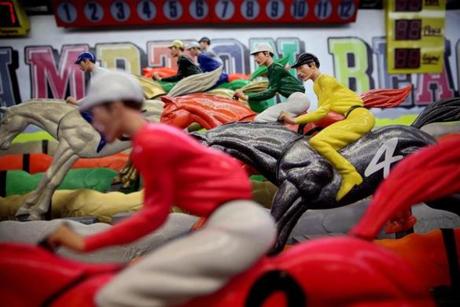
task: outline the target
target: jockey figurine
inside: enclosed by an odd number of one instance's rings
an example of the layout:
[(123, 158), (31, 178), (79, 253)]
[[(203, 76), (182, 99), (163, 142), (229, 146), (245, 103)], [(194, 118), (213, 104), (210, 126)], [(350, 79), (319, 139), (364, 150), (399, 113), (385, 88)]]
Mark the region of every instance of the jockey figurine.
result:
[(354, 186), (362, 183), (363, 179), (352, 164), (337, 151), (354, 142), (364, 135), (371, 131), (375, 123), (374, 115), (370, 111), (364, 107), (363, 101), (354, 92), (342, 85), (333, 77), (320, 73), (319, 68), (320, 64), (317, 57), (309, 53), (304, 53), (299, 56), (296, 63), (291, 67), (297, 69), (299, 77), (305, 81), (312, 80), (314, 91), (318, 98), (318, 109), (313, 112), (293, 118), (285, 113), (279, 118), (290, 124), (304, 124), (317, 121), (323, 118), (331, 111), (344, 115), (345, 118), (325, 128), (309, 140), (310, 145), (314, 148), (336, 168), (342, 177), (341, 185), (336, 196), (337, 201), (343, 198)]
[[(110, 71), (96, 64), (96, 58), (94, 54), (90, 52), (83, 52), (76, 58), (75, 64), (80, 66), (81, 71), (85, 72), (89, 72), (92, 79), (96, 76)], [(81, 100), (76, 100), (76, 98), (72, 96), (66, 97), (66, 102), (70, 104), (78, 106)], [(82, 116), (87, 122), (92, 123), (92, 116), (91, 112), (87, 111), (85, 112), (81, 112)], [(101, 133), (101, 138), (96, 151), (99, 153), (105, 145), (106, 141), (103, 135)]]
[(218, 62), (222, 64), (222, 60), (218, 57), (216, 53), (209, 49), (209, 48), (211, 44), (211, 40), (207, 37), (202, 37), (198, 42), (201, 48), (202, 53), (214, 59)]
[(165, 78), (161, 78), (158, 73), (153, 73), (153, 79), (157, 81), (172, 82), (176, 82), (182, 80), (182, 79), (191, 75), (197, 74), (202, 72), (198, 66), (194, 64), (192, 60), (188, 57), (183, 54), (185, 47), (183, 42), (179, 40), (174, 40), (169, 47), (170, 51), (172, 57), (177, 59), (178, 70), (176, 75), (169, 77)]
[[(206, 53), (202, 52), (201, 49), (200, 44), (194, 42), (186, 46), (192, 56), (196, 56), (201, 70), (204, 72), (209, 72), (213, 71), (222, 65), (222, 63), (218, 61), (213, 57), (212, 57)], [(213, 86), (217, 86), (225, 82), (229, 82), (228, 75), (223, 71), (217, 83)]]
[(132, 161), (144, 180), (144, 206), (138, 213), (105, 231), (88, 237), (82, 237), (63, 224), (48, 238), (48, 243), (54, 246), (64, 246), (77, 251), (87, 252), (110, 246), (130, 243), (158, 229), (167, 219), (173, 204), (195, 215), (208, 218), (206, 224), (201, 229), (166, 243), (117, 275), (96, 294), (97, 306), (167, 306), (179, 304), (195, 297), (210, 294), (220, 289), (234, 276), (248, 269), (270, 249), (276, 236), (275, 222), (267, 211), (251, 200), (251, 186), (247, 175), (238, 161), (224, 153), (204, 146), (179, 129), (160, 123), (147, 123), (140, 113), (143, 102), (143, 92), (137, 81), (129, 75), (121, 72), (111, 72), (97, 77), (91, 82), (88, 95), (80, 105), (82, 111), (91, 110), (94, 116), (94, 124), (105, 136), (109, 143), (123, 136), (129, 136), (132, 140)]
[(234, 97), (237, 98), (241, 98), (248, 101), (249, 104), (254, 111), (259, 113), (271, 106), (267, 100), (273, 97), (278, 93), (287, 98), (292, 94), (296, 92), (304, 93), (305, 91), (303, 84), (292, 75), (280, 64), (274, 62), (273, 58), (274, 52), (272, 48), (269, 44), (262, 43), (257, 45), (251, 53), (255, 58), (257, 64), (267, 66), (268, 70), (268, 76), (269, 84), (266, 90), (256, 93), (251, 93), (246, 95), (240, 90), (236, 90)]

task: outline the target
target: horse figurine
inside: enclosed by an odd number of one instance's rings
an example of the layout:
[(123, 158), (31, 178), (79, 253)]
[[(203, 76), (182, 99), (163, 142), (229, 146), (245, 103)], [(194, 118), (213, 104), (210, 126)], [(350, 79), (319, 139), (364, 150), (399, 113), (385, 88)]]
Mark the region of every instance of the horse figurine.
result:
[[(452, 263), (457, 263), (455, 246), (460, 242), (458, 229), (439, 231), (424, 235), (412, 234), (402, 239), (377, 243), (372, 240), (385, 223), (402, 210), (407, 210), (414, 202), (443, 197), (459, 191), (460, 186), (458, 162), (460, 139), (428, 148), (416, 156), (411, 157), (401, 164), (379, 190), (365, 215), (349, 235), (330, 238), (322, 238), (300, 243), (273, 257), (264, 257), (248, 270), (231, 279), (226, 285), (214, 293), (198, 297), (179, 306), (186, 307), (211, 306), (218, 307), (243, 306), (260, 307), (289, 306), (293, 307), (314, 306), (328, 307), (337, 306), (406, 306), (427, 307), (436, 306), (436, 300), (454, 303), (448, 290), (455, 290), (455, 267)], [(8, 283), (8, 287), (0, 287), (0, 295), (5, 306), (95, 306), (95, 297), (100, 289), (123, 269), (122, 265), (91, 264), (65, 259), (40, 247), (23, 244), (0, 243), (0, 271)], [(414, 183), (416, 177), (429, 177), (441, 172), (449, 172), (449, 176), (434, 186), (429, 179)], [(407, 177), (408, 183), (415, 189), (401, 190), (399, 179), (401, 174)], [(34, 290), (28, 295), (23, 295), (25, 289)], [(440, 295), (433, 295), (438, 287)]]
[[(371, 195), (382, 180), (388, 176), (391, 167), (408, 155), (425, 146), (436, 143), (435, 139), (417, 127), (396, 125), (376, 129), (342, 150), (341, 154), (351, 162), (364, 179), (363, 183), (354, 187), (340, 202), (334, 199), (340, 184), (341, 177), (325, 158), (320, 155), (309, 145), (307, 137), (289, 130), (277, 123), (243, 123), (238, 122), (220, 126), (203, 133), (192, 133), (196, 138), (206, 145), (222, 150), (254, 168), (279, 188), (274, 198), (271, 212), (278, 225), (278, 238), (273, 252), (280, 251), (284, 246), (288, 236), (302, 214), (308, 209), (329, 209), (347, 205)], [(420, 114), (414, 124), (419, 127), (439, 121), (452, 121), (458, 118), (460, 111), (460, 97), (449, 100), (437, 102)]]
[[(211, 129), (223, 124), (239, 121), (249, 122), (254, 121), (256, 114), (245, 103), (228, 98), (211, 95), (208, 93), (195, 93), (179, 97), (163, 96), (160, 99), (165, 103), (165, 107), (161, 117), (161, 122), (166, 123), (184, 129), (195, 122), (205, 129)], [(411, 90), (411, 85), (401, 89), (379, 89), (371, 90), (362, 94), (361, 97), (364, 102), (366, 108), (371, 108), (375, 107), (382, 108), (387, 108), (396, 107), (404, 101)], [(338, 120), (343, 119), (343, 116), (339, 114), (330, 114), (316, 124), (311, 123), (302, 128), (304, 133), (324, 127)], [(297, 130), (299, 127), (290, 125), (290, 129)]]
[[(31, 193), (17, 213), (18, 218), (34, 220), (42, 219), (44, 214), (48, 212), (52, 195), (74, 162), (79, 158), (96, 158), (110, 155), (120, 152), (129, 148), (131, 143), (127, 141), (117, 141), (112, 144), (107, 144), (98, 154), (96, 150), (100, 139), (99, 133), (82, 117), (77, 109), (61, 100), (53, 100), (39, 99), (25, 102), (15, 106), (0, 109), (0, 113), (4, 113), (0, 125), (0, 149), (7, 150), (13, 139), (30, 124), (37, 126), (51, 134), (59, 143), (52, 162), (35, 191)], [(150, 101), (145, 103), (145, 116), (148, 121), (158, 122), (163, 108), (162, 101)]]
[(235, 121), (253, 121), (256, 114), (246, 106), (234, 100), (222, 97), (211, 95), (204, 93), (197, 93), (174, 98), (166, 95), (160, 98), (165, 104), (164, 109), (160, 121), (183, 129), (189, 126), (192, 122), (198, 122), (202, 128), (210, 129), (223, 124)]

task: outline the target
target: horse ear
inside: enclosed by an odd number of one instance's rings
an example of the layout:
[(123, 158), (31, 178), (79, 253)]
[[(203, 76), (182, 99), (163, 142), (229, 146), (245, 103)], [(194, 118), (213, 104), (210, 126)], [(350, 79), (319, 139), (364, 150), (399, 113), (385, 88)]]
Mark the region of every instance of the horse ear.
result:
[(165, 103), (165, 105), (172, 104), (177, 106), (177, 102), (175, 98), (170, 96), (162, 96), (160, 97), (161, 101)]

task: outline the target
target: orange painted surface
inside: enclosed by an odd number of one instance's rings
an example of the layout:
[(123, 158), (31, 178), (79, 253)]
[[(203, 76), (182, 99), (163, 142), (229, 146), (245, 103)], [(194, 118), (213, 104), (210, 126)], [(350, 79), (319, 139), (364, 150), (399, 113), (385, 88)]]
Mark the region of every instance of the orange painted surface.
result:
[[(82, 158), (76, 161), (72, 167), (73, 168), (109, 168), (118, 172), (124, 167), (128, 160), (129, 156), (128, 154), (119, 153), (108, 157), (84, 159)], [(27, 157), (29, 164), (29, 168), (28, 173), (33, 174), (46, 171), (52, 162), (53, 157), (45, 154), (31, 154)], [(0, 156), (0, 171), (7, 170), (20, 170), (24, 169), (24, 163), (23, 165), (24, 156), (19, 154), (17, 155), (10, 155)]]

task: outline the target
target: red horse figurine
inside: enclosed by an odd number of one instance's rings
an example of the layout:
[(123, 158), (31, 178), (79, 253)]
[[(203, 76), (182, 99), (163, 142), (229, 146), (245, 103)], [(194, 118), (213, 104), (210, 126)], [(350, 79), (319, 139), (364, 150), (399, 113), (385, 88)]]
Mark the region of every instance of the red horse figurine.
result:
[[(343, 306), (435, 306), (435, 301), (429, 289), (449, 284), (449, 264), (439, 235), (418, 236), (411, 240), (405, 239), (385, 242), (384, 246), (371, 242), (384, 223), (417, 202), (441, 198), (460, 191), (460, 135), (439, 144), (422, 149), (400, 163), (376, 192), (374, 200), (360, 222), (351, 232), (350, 236), (318, 239), (299, 244), (274, 257), (264, 257), (249, 270), (232, 279), (227, 285), (212, 295), (197, 298), (187, 303), (184, 307), (212, 306), (217, 307), (262, 306), (266, 307)], [(94, 306), (94, 294), (122, 268), (115, 265), (90, 265), (63, 259), (39, 247), (15, 244), (0, 244), (0, 251), (0, 296), (5, 306), (49, 305), (54, 306)], [(459, 251), (458, 229), (453, 235), (458, 256)], [(453, 260), (458, 265), (458, 258)]]

